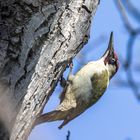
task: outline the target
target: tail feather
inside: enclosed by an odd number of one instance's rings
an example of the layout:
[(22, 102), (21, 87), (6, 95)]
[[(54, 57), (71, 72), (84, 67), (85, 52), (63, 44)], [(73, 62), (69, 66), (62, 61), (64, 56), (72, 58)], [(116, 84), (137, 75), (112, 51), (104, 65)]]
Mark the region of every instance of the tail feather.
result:
[(66, 111), (56, 110), (51, 112), (50, 112), (42, 115), (37, 118), (35, 122), (35, 125), (38, 125), (45, 122), (50, 122), (60, 120), (64, 120), (65, 116), (66, 118), (67, 112)]

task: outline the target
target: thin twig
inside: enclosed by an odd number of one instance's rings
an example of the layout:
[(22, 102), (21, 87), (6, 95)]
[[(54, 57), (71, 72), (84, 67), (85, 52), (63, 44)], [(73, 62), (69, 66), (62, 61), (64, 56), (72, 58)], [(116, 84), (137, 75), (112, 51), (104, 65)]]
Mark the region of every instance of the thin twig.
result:
[(132, 32), (134, 30), (131, 24), (132, 23), (130, 23), (124, 8), (120, 0), (115, 0), (116, 5), (121, 16), (122, 20), (123, 21), (126, 28), (129, 32)]
[(140, 22), (140, 11), (135, 7), (134, 6), (130, 0), (123, 0), (123, 4), (124, 3), (127, 10), (133, 17), (134, 18), (139, 22)]
[(69, 129), (66, 137), (66, 140), (70, 140), (70, 136), (71, 132), (70, 133)]
[(140, 96), (139, 89), (135, 81), (134, 80), (132, 73), (133, 72), (129, 69), (128, 71), (127, 69), (126, 75), (127, 73), (126, 77), (127, 75), (127, 79), (130, 86), (133, 92), (136, 97), (136, 99), (140, 100)]
[(133, 35), (140, 34), (140, 28), (136, 28), (136, 29), (132, 26), (129, 20), (123, 5), (121, 1), (122, 0), (115, 0), (115, 2), (114, 0), (115, 4), (117, 7), (121, 17), (125, 27), (127, 29), (129, 33)]
[(125, 28), (127, 29), (129, 34), (129, 38), (127, 44), (126, 60), (123, 64), (125, 72), (126, 72), (126, 75), (128, 83), (133, 91), (134, 93), (134, 94), (138, 100), (140, 100), (140, 96), (139, 89), (133, 77), (131, 68), (130, 67), (132, 63), (132, 56), (133, 58), (132, 54), (133, 54), (134, 43), (138, 34), (140, 34), (140, 28), (136, 29), (134, 29), (130, 23), (124, 8), (121, 2), (121, 0), (115, 0), (115, 2), (117, 6), (119, 12), (121, 16), (122, 20), (124, 23)]
[(136, 37), (137, 36), (133, 35), (130, 34), (127, 44), (127, 48), (126, 53), (127, 51), (126, 56), (125, 68), (128, 69), (129, 68), (132, 62), (132, 60), (133, 56), (132, 58), (133, 52), (133, 48), (134, 42), (136, 38)]

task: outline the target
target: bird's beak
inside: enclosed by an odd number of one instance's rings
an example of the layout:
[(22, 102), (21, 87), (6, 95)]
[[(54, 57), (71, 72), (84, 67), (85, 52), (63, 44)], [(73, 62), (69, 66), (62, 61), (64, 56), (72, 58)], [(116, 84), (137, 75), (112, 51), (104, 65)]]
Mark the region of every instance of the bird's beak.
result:
[(103, 56), (103, 57), (107, 57), (109, 54), (109, 56), (114, 55), (114, 50), (113, 46), (114, 46), (113, 36), (113, 32), (111, 32), (110, 37), (110, 38), (107, 50), (106, 51)]

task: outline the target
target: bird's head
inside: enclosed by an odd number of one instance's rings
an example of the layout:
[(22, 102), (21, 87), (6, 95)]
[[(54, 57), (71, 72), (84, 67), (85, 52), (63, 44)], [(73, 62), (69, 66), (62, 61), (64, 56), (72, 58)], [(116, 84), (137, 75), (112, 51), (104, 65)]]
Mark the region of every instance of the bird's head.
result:
[(103, 58), (104, 63), (108, 70), (110, 79), (114, 76), (117, 71), (119, 67), (119, 65), (118, 58), (114, 50), (113, 45), (114, 45), (113, 40), (113, 32), (111, 32), (110, 37), (110, 38), (109, 42), (108, 47), (102, 58)]

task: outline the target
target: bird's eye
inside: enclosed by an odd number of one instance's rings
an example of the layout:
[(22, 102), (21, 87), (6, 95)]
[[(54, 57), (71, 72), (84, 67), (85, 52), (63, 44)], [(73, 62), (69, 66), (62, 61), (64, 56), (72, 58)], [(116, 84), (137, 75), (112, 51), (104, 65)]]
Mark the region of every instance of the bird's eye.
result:
[(114, 58), (111, 58), (109, 61), (110, 64), (114, 65), (116, 61)]

